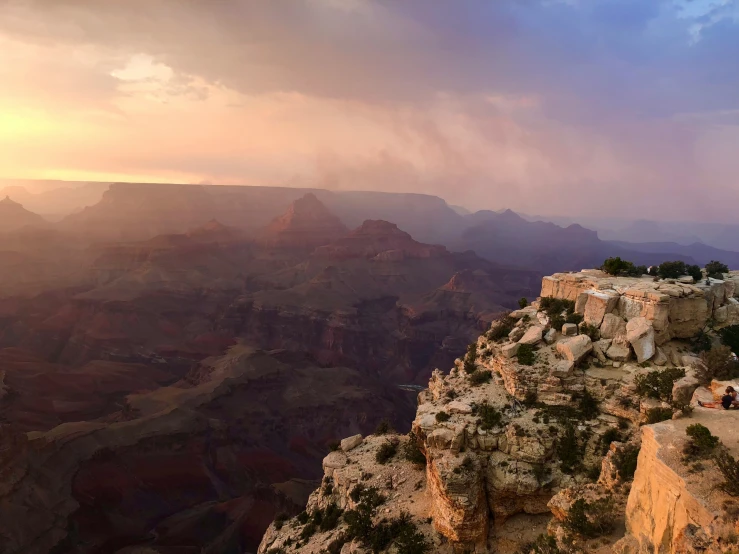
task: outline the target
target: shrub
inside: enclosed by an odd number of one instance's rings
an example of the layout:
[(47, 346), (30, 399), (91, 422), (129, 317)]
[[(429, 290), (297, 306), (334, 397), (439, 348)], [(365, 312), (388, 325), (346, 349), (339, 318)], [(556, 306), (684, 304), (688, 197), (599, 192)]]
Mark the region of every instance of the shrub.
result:
[(637, 394), (644, 397), (659, 399), (666, 402), (672, 402), (672, 389), (675, 381), (685, 376), (685, 370), (680, 368), (667, 368), (667, 369), (654, 371), (643, 374), (637, 375), (635, 379)]
[(376, 435), (384, 435), (388, 433), (393, 431), (392, 425), (388, 419), (383, 419), (377, 426), (374, 433)]
[(556, 539), (550, 535), (542, 534), (533, 542), (523, 545), (517, 554), (563, 554), (558, 547)]
[(676, 278), (687, 274), (687, 267), (684, 261), (673, 261), (671, 262), (664, 262), (659, 265), (657, 272), (658, 276), (664, 279), (669, 278)]
[(328, 445), (330, 451), (338, 451), (340, 447), (340, 442), (338, 441), (331, 441)]
[(274, 527), (279, 530), (283, 527), (285, 521), (289, 519), (287, 514), (283, 512), (276, 514), (274, 521)]
[(502, 420), (502, 414), (492, 406), (485, 402), (482, 404), (475, 407), (474, 413), (478, 416), (481, 429), (485, 430), (489, 430), (500, 425)]
[(723, 280), (724, 278), (723, 274), (729, 272), (728, 266), (718, 261), (711, 261), (705, 266), (707, 277)]
[(739, 353), (739, 325), (731, 325), (733, 326), (726, 327), (718, 331), (722, 343), (727, 346), (735, 353)]
[(564, 432), (556, 441), (556, 450), (560, 463), (562, 472), (570, 474), (581, 466), (583, 453), (578, 441), (574, 426), (568, 423), (565, 427)]
[(628, 444), (617, 450), (614, 456), (614, 464), (618, 472), (619, 476), (622, 480), (627, 481), (633, 478), (637, 467), (637, 464), (640, 448), (632, 444)]
[(570, 313), (574, 312), (575, 305), (574, 301), (550, 297), (543, 297), (541, 300), (540, 307), (550, 318), (556, 315), (560, 315), (564, 312)]
[(697, 423), (687, 427), (686, 434), (689, 438), (684, 449), (684, 454), (690, 458), (706, 458), (710, 456), (719, 442), (718, 437), (712, 435), (709, 429), (701, 424)]
[(384, 464), (388, 462), (397, 452), (397, 444), (388, 441), (382, 444), (376, 453), (375, 460), (376, 458), (377, 463)]
[(729, 380), (739, 377), (739, 363), (734, 358), (730, 347), (725, 345), (718, 345), (713, 347), (708, 351), (702, 353), (701, 358), (703, 365), (696, 371), (696, 376), (702, 384), (708, 384), (712, 379), (725, 380)]
[(536, 358), (534, 350), (532, 346), (525, 344), (521, 344), (519, 348), (517, 353), (517, 357), (518, 363), (528, 366), (532, 366), (535, 362), (535, 358)]
[(558, 315), (550, 316), (550, 324), (556, 331), (561, 332), (562, 328), (566, 322), (565, 318), (560, 314), (556, 314)]
[(472, 343), (468, 346), (466, 355), (464, 359), (464, 369), (466, 373), (471, 374), (477, 369), (475, 364), (477, 357), (477, 343)]
[(307, 523), (309, 519), (309, 516), (307, 512), (304, 511), (297, 515), (297, 520), (299, 524), (303, 525)]
[(327, 506), (323, 512), (323, 516), (319, 528), (322, 533), (336, 528), (343, 513), (343, 510), (334, 503), (332, 503)]
[(566, 324), (567, 323), (571, 323), (577, 325), (579, 325), (583, 320), (583, 315), (576, 313), (573, 312), (568, 314), (565, 319)]
[(523, 402), (524, 405), (530, 408), (536, 406), (538, 398), (536, 390), (528, 390), (525, 395)]
[(686, 268), (686, 273), (692, 277), (696, 283), (701, 281), (703, 276), (701, 268), (697, 265), (688, 265)]
[(591, 395), (587, 389), (585, 389), (578, 403), (578, 409), (582, 416), (586, 420), (590, 420), (598, 416), (600, 412), (599, 407), (599, 402)]
[(449, 420), (451, 416), (447, 413), (445, 411), (441, 411), (436, 414), (435, 418), (437, 422), (445, 422)]
[(528, 302), (527, 298), (523, 297), (519, 299), (518, 304), (519, 308), (522, 309), (527, 307), (529, 303)]
[(416, 465), (426, 465), (426, 458), (422, 451), (419, 447), (415, 438), (416, 437), (411, 437), (408, 442), (404, 445), (403, 450), (403, 457), (407, 460)]
[(476, 386), (486, 383), (490, 382), (492, 378), (492, 375), (491, 371), (478, 370), (470, 375), (470, 381), (471, 385)]
[(600, 339), (600, 332), (598, 327), (587, 323), (583, 323), (580, 327), (581, 334), (587, 335), (594, 342)]
[(632, 262), (623, 260), (619, 257), (611, 257), (604, 261), (604, 262), (600, 269), (610, 275), (619, 276), (633, 276), (637, 274), (637, 269)]
[(505, 313), (492, 323), (491, 328), (487, 335), (490, 340), (499, 341), (507, 337), (514, 327), (517, 321), (510, 316), (509, 313)]
[(664, 408), (658, 407), (659, 408), (654, 408), (647, 411), (647, 424), (653, 424), (657, 423), (671, 419), (673, 414), (672, 409), (668, 408)]
[(715, 462), (723, 477), (725, 482), (720, 486), (724, 491), (732, 496), (739, 496), (739, 461), (733, 458), (726, 448), (721, 448), (714, 458)]
[(581, 498), (575, 501), (571, 507), (566, 519), (563, 523), (564, 527), (571, 531), (587, 537), (597, 537), (610, 533), (615, 527), (616, 516), (613, 498), (609, 496), (597, 500), (590, 503)]
[(604, 456), (608, 451), (612, 442), (620, 442), (621, 438), (620, 434), (618, 430), (613, 428), (609, 428), (602, 434), (600, 439), (601, 443), (601, 449)]

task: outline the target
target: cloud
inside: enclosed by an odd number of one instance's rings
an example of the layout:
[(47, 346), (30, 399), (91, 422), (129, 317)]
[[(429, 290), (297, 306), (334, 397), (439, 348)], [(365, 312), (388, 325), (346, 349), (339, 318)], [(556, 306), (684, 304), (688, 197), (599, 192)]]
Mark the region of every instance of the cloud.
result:
[[(306, 0), (287, 2), (231, 0), (0, 0), (0, 39), (22, 46), (16, 59), (6, 65), (5, 76), (15, 87), (14, 102), (49, 106), (55, 94), (69, 110), (89, 111), (91, 105), (115, 118), (96, 121), (95, 138), (116, 151), (85, 161), (82, 145), (69, 159), (78, 170), (108, 162), (120, 173), (182, 175), (219, 182), (325, 182), (334, 187), (427, 191), (472, 206), (569, 213), (573, 210), (602, 213), (618, 209), (654, 218), (670, 199), (670, 218), (733, 217), (727, 204), (706, 201), (712, 190), (739, 202), (732, 173), (739, 100), (739, 57), (726, 53), (739, 52), (739, 3), (735, 0), (495, 0)], [(145, 150), (146, 136), (157, 140)]]

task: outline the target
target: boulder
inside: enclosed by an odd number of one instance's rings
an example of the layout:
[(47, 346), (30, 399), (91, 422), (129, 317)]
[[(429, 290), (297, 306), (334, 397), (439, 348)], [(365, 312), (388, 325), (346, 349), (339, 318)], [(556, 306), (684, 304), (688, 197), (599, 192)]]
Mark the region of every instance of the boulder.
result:
[(572, 375), (574, 368), (574, 362), (567, 360), (559, 360), (554, 366), (552, 370), (550, 370), (550, 375), (554, 377), (561, 378), (566, 378)]
[(618, 306), (619, 296), (614, 290), (608, 292), (596, 290), (590, 290), (581, 294), (578, 298), (578, 303), (580, 303), (580, 297), (585, 297), (584, 307), (582, 312), (585, 322), (598, 327), (602, 324), (605, 315), (610, 313)]
[(449, 413), (468, 414), (472, 414), (472, 409), (470, 405), (466, 403), (459, 401), (451, 401), (446, 407), (446, 411)]
[(562, 334), (566, 336), (573, 336), (577, 335), (578, 329), (576, 324), (570, 323), (565, 323), (562, 328)]
[(633, 348), (637, 357), (637, 361), (641, 363), (650, 359), (656, 354), (655, 333), (653, 325), (644, 317), (638, 317), (630, 320), (627, 324), (627, 339)]
[(618, 343), (613, 343), (608, 349), (605, 353), (607, 358), (617, 362), (623, 362), (628, 361), (630, 355), (630, 351), (629, 347)]
[(340, 447), (343, 452), (347, 452), (359, 446), (363, 442), (363, 438), (361, 434), (358, 434), (341, 440)]
[(669, 360), (663, 350), (659, 347), (657, 347), (655, 357), (654, 355), (653, 362), (658, 366), (665, 366)]
[(554, 328), (550, 328), (544, 336), (544, 341), (549, 345), (551, 345), (555, 343), (557, 339), (557, 332)]
[(531, 326), (525, 333), (522, 338), (518, 341), (519, 344), (534, 345), (541, 342), (543, 333), (544, 331), (544, 327), (538, 326)]
[(516, 342), (504, 345), (501, 349), (501, 354), (506, 358), (513, 358), (517, 353), (520, 347), (520, 344)]
[(690, 404), (693, 395), (700, 385), (700, 383), (696, 377), (692, 375), (686, 375), (686, 376), (674, 382), (672, 390), (672, 394), (673, 402), (677, 405), (686, 405)]
[(581, 335), (563, 340), (557, 343), (557, 350), (564, 358), (577, 364), (592, 351), (593, 347), (591, 339), (586, 335)]
[(603, 321), (600, 327), (600, 336), (604, 339), (614, 339), (626, 336), (626, 323), (620, 316), (609, 313), (604, 316)]
[(598, 342), (593, 343), (593, 352), (597, 358), (600, 363), (606, 363), (607, 360), (605, 354), (601, 348), (598, 340)]
[(508, 337), (511, 341), (516, 342), (520, 340), (524, 335), (525, 334), (525, 330), (521, 327), (516, 327), (509, 333)]

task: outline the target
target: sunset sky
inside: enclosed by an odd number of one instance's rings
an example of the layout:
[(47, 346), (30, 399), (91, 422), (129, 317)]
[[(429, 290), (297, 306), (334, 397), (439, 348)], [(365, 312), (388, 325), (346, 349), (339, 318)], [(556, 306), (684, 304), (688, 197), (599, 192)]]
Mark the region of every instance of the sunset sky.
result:
[(739, 0), (0, 0), (0, 177), (258, 184), (426, 192), (470, 208), (511, 208), (531, 213), (608, 215), (618, 210), (635, 217), (735, 220), (739, 197)]

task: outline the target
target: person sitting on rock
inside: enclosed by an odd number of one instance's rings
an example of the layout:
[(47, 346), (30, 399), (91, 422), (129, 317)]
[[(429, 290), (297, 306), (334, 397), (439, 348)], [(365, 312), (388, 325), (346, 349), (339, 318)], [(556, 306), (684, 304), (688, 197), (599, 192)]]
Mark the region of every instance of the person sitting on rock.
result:
[(732, 386), (727, 386), (725, 393), (722, 397), (721, 402), (702, 402), (698, 400), (699, 407), (716, 408), (720, 406), (727, 410), (732, 407), (739, 408), (739, 400), (737, 392)]

